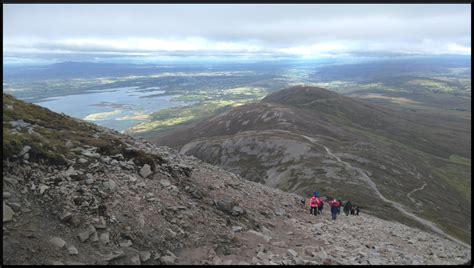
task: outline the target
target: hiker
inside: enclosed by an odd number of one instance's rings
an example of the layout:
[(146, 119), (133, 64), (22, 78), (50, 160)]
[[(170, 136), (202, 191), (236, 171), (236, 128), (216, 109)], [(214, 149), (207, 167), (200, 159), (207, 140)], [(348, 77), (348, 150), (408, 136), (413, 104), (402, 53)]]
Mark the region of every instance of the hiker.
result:
[(360, 208), (359, 206), (356, 206), (355, 211), (356, 209), (356, 214), (354, 215), (359, 216)]
[(333, 199), (329, 204), (331, 208), (332, 220), (336, 220), (338, 209), (340, 205), (338, 201), (335, 199)]
[(355, 208), (353, 205), (350, 210), (350, 214), (353, 215), (355, 215)]
[(352, 207), (352, 205), (350, 201), (347, 201), (345, 204), (343, 209), (346, 216), (348, 216), (350, 211)]
[(311, 198), (309, 202), (310, 206), (310, 214), (317, 215), (319, 199), (317, 196), (318, 196), (318, 193), (316, 192), (314, 192), (312, 197)]
[(323, 206), (324, 208), (324, 203), (323, 199), (319, 199), (320, 203), (319, 201), (318, 208), (318, 214), (321, 214), (322, 216)]
[(340, 206), (342, 206), (342, 200), (340, 199), (337, 200), (338, 204), (338, 210), (337, 214), (340, 215)]

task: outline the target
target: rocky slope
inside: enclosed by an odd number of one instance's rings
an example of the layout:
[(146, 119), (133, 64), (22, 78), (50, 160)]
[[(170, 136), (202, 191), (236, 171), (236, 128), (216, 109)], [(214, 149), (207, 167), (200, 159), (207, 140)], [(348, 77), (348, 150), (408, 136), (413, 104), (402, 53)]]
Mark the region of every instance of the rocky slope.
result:
[(3, 95), (3, 147), (3, 264), (392, 264), (463, 264), (470, 260), (470, 250), (438, 236), (363, 213), (359, 216), (340, 216), (335, 223), (329, 219), (328, 210), (321, 216), (312, 216), (301, 202), (303, 197), (246, 180), (238, 176), (189, 156), (182, 155), (167, 147), (159, 147), (116, 132), (67, 117)]
[(439, 117), (433, 118), (372, 105), (324, 89), (311, 87), (293, 87), (276, 92), (266, 97), (259, 103), (244, 105), (227, 111), (191, 127), (176, 131), (168, 135), (151, 140), (154, 144), (171, 146), (186, 154), (195, 156), (209, 163), (220, 166), (245, 178), (287, 191), (303, 195), (311, 194), (315, 189), (343, 198), (349, 198), (378, 216), (439, 233), (444, 233), (470, 244), (471, 235), (471, 193), (470, 148), (465, 144), (470, 144), (470, 121), (453, 117)]

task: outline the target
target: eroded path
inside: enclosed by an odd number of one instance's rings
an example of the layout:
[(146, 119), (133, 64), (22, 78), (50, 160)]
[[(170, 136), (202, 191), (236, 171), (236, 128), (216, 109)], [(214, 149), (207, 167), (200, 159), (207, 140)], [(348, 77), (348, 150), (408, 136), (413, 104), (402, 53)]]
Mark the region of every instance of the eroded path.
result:
[[(359, 174), (361, 179), (368, 184), (383, 201), (390, 204), (395, 208), (405, 215), (428, 227), (433, 231), (450, 239), (471, 249), (470, 245), (467, 244), (446, 233), (438, 227), (432, 222), (422, 218), (406, 210), (403, 205), (388, 199), (381, 194), (376, 185), (368, 175), (361, 169), (353, 166), (349, 163), (342, 160), (340, 158), (330, 151), (330, 149), (319, 142), (315, 139), (304, 135), (300, 135), (308, 140), (313, 143), (318, 145), (323, 146), (329, 156), (330, 156), (343, 165), (347, 168), (355, 171)], [(426, 182), (423, 186), (411, 192), (412, 193), (418, 190), (422, 190), (426, 186)]]

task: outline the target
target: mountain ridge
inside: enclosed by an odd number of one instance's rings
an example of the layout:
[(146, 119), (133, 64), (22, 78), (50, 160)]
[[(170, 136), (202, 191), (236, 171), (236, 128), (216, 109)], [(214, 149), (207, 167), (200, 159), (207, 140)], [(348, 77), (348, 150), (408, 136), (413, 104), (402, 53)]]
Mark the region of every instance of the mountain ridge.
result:
[[(438, 122), (428, 117), (425, 124), (417, 124), (425, 119), (414, 113), (402, 113), (383, 107), (369, 104), (320, 88), (297, 86), (276, 92), (266, 97), (260, 102), (237, 107), (203, 121), (191, 127), (181, 129), (170, 134), (150, 139), (154, 144), (171, 146), (203, 160), (236, 173), (250, 180), (264, 183), (271, 180), (271, 186), (304, 195), (311, 194), (312, 189), (329, 189), (343, 196), (352, 195), (357, 200), (379, 212), (378, 216), (391, 218), (404, 217), (385, 207), (386, 201), (366, 196), (365, 191), (375, 194), (374, 188), (364, 181), (364, 176), (372, 177), (382, 193), (390, 200), (403, 205), (413, 213), (435, 222), (445, 231), (466, 242), (470, 240), (470, 172), (468, 166), (454, 162), (457, 155), (464, 159), (470, 159), (470, 149), (464, 145), (470, 142), (470, 128), (467, 120), (444, 118)], [(283, 136), (276, 130), (287, 131), (318, 139), (339, 157), (353, 166), (362, 169), (363, 173), (354, 171), (332, 157), (321, 147), (315, 147), (309, 142), (298, 145), (304, 153), (287, 155), (295, 145), (295, 137)], [(435, 207), (440, 207), (451, 215), (442, 217)], [(414, 196), (410, 193), (424, 184), (428, 184)], [(419, 227), (418, 223), (406, 219), (409, 224)], [(273, 131), (273, 136), (264, 134)], [(278, 177), (279, 182), (269, 177)]]
[(4, 117), (3, 124), (4, 141), (3, 178), (3, 264), (129, 264), (133, 265), (146, 264), (464, 264), (470, 260), (470, 249), (438, 236), (394, 222), (384, 220), (362, 212), (360, 216), (339, 216), (335, 225), (327, 211), (315, 217), (301, 203), (304, 197), (245, 180), (238, 176), (189, 156), (182, 155), (170, 148), (157, 146), (108, 129), (55, 113), (3, 94)]

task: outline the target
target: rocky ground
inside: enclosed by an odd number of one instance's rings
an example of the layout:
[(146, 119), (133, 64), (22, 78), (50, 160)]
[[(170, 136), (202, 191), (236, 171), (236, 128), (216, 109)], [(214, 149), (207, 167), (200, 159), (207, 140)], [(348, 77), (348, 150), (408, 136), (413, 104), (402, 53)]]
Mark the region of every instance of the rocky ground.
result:
[[(109, 148), (113, 154), (95, 147), (91, 143), (69, 138), (80, 132), (72, 127), (61, 135), (63, 146), (68, 150), (53, 159), (64, 161), (49, 165), (34, 156), (39, 144), (22, 145), (22, 149), (3, 159), (3, 264), (234, 264), (463, 264), (470, 261), (471, 250), (446, 239), (393, 222), (386, 221), (363, 213), (359, 216), (341, 216), (335, 221), (330, 220), (329, 210), (318, 216), (309, 215), (308, 210), (301, 202), (303, 197), (242, 179), (238, 176), (189, 156), (184, 156), (167, 147), (158, 147), (111, 130), (94, 126), (87, 134), (91, 140), (98, 139), (120, 142), (124, 146), (119, 153)], [(42, 144), (49, 142), (46, 126), (20, 120), (6, 121), (4, 116), (4, 133), (25, 139), (30, 135), (40, 135)], [(147, 164), (138, 164), (146, 160)]]
[(141, 167), (120, 160), (120, 156), (97, 155), (92, 148), (82, 150), (83, 160), (61, 170), (24, 161), (4, 163), (3, 196), (3, 248), (4, 264), (223, 264), (463, 264), (470, 258), (470, 250), (442, 238), (397, 223), (385, 221), (363, 213), (359, 216), (340, 215), (336, 221), (331, 221), (328, 210), (319, 216), (308, 215), (308, 210), (300, 205), (300, 197), (248, 181), (191, 157), (182, 156), (165, 147), (159, 148), (124, 137), (131, 146), (160, 156), (168, 163), (161, 166), (159, 171), (152, 173), (147, 166)]

